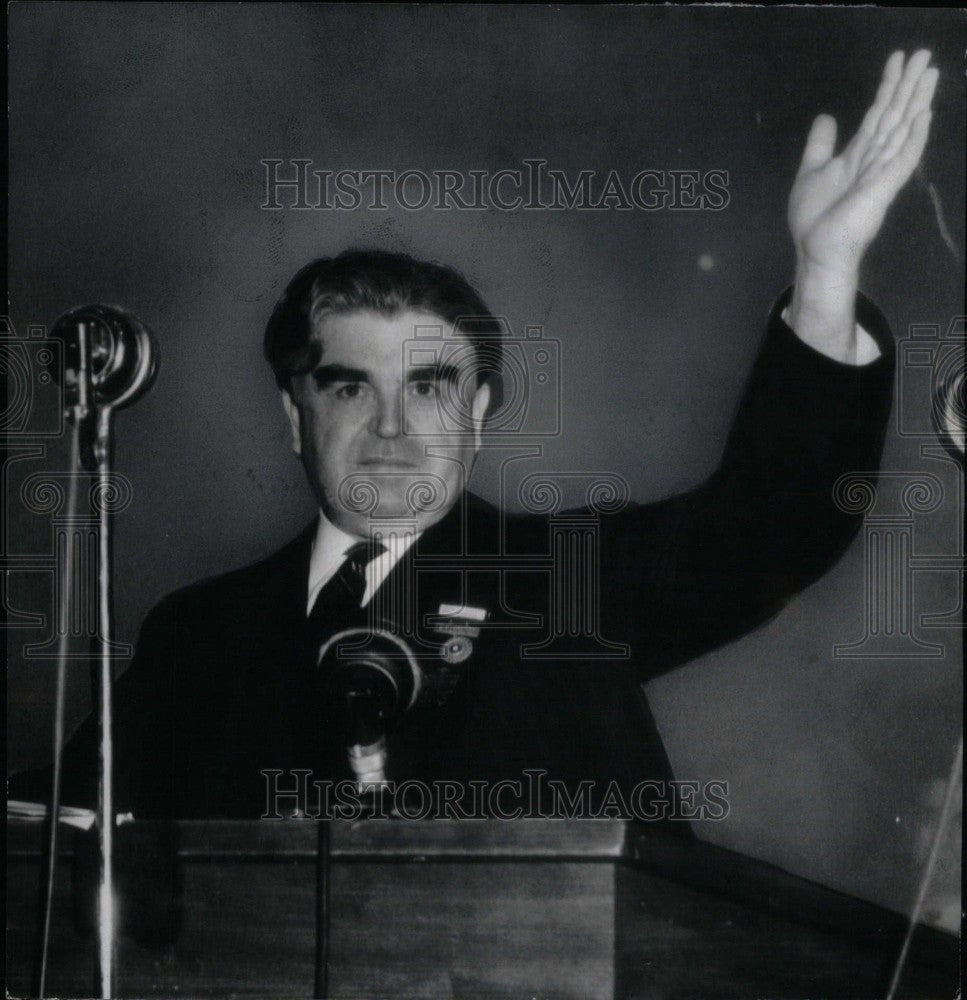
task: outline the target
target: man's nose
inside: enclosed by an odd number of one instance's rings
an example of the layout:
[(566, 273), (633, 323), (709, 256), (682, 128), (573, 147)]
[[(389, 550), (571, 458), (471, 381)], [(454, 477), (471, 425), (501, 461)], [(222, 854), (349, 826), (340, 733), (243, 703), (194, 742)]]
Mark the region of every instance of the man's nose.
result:
[(379, 397), (376, 410), (373, 419), (374, 424), (373, 429), (375, 434), (380, 438), (389, 439), (400, 436), (402, 428), (402, 418), (401, 409), (402, 403), (401, 394), (394, 393), (385, 395)]

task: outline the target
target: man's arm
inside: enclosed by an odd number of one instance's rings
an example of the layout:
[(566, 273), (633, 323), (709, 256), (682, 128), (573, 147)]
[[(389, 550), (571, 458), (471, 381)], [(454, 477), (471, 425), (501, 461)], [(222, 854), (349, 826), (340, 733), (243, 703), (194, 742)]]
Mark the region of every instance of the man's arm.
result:
[(929, 52), (916, 52), (904, 69), (902, 52), (889, 57), (878, 94), (854, 140), (834, 159), (835, 120), (823, 114), (814, 122), (790, 198), (789, 222), (797, 253), (796, 287), (777, 303), (717, 472), (698, 489), (664, 502), (625, 512), (605, 528), (603, 562), (618, 578), (604, 606), (606, 636), (632, 638), (643, 678), (662, 672), (748, 632), (774, 616), (794, 594), (823, 575), (846, 550), (863, 517), (833, 497), (834, 486), (844, 474), (878, 467), (892, 397), (893, 343), (885, 318), (856, 289), (861, 256), (878, 231), (886, 210), (919, 161), (926, 139), (937, 72), (927, 68)]
[(805, 344), (781, 318), (788, 291), (773, 308), (766, 337), (748, 382), (717, 471), (698, 488), (655, 504), (632, 508), (606, 520), (602, 533), (602, 566), (610, 584), (602, 607), (605, 638), (631, 641), (642, 680), (661, 673), (739, 637), (774, 617), (792, 596), (821, 577), (842, 556), (863, 520), (861, 513), (834, 499), (834, 486), (843, 475), (878, 467), (892, 398), (894, 350), (887, 322), (869, 300), (859, 296), (856, 305), (859, 322), (876, 338), (880, 355), (875, 361), (859, 367), (836, 361)]

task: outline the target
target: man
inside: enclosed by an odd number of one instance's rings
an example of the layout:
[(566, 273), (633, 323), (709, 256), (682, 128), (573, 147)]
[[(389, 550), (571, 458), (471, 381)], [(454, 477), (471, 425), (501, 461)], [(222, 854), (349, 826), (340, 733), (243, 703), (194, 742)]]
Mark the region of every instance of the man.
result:
[[(267, 325), (265, 344), (299, 455), (320, 508), (320, 519), (280, 552), (258, 564), (170, 595), (145, 620), (134, 664), (116, 687), (116, 802), (140, 817), (260, 816), (266, 811), (266, 775), (308, 771), (320, 779), (351, 777), (344, 725), (348, 702), (334, 696), (332, 644), (360, 642), (348, 630), (385, 634), (416, 663), (413, 704), (389, 735), (385, 777), (498, 784), (537, 769), (570, 793), (583, 786), (599, 805), (615, 786), (629, 797), (646, 782), (651, 804), (672, 774), (641, 688), (642, 681), (740, 635), (772, 617), (791, 595), (818, 578), (845, 550), (859, 523), (833, 501), (833, 486), (842, 474), (878, 463), (892, 387), (892, 343), (885, 319), (857, 290), (859, 264), (893, 199), (919, 161), (927, 136), (936, 72), (926, 51), (890, 56), (875, 101), (851, 143), (835, 158), (836, 122), (823, 114), (812, 126), (790, 199), (788, 224), (798, 252), (795, 286), (778, 301), (718, 471), (698, 489), (660, 504), (564, 518), (506, 517), (465, 490), (489, 415), (497, 405), (497, 324), (478, 295), (455, 271), (400, 255), (358, 251), (311, 263), (293, 279)], [(65, 754), (64, 802), (94, 801), (96, 726), (87, 723)]]

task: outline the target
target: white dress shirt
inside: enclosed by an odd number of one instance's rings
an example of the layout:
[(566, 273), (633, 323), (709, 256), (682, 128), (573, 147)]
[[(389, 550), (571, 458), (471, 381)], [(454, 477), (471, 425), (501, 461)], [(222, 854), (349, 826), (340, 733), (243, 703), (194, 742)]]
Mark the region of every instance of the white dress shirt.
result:
[[(320, 590), (336, 573), (344, 561), (348, 550), (353, 546), (365, 540), (345, 532), (330, 522), (320, 510), (320, 518), (310, 557), (306, 613), (310, 612)], [(402, 556), (423, 532), (408, 532), (397, 535), (387, 535), (382, 540), (387, 550), (369, 562), (365, 569), (366, 583), (362, 606), (366, 606), (375, 592)]]

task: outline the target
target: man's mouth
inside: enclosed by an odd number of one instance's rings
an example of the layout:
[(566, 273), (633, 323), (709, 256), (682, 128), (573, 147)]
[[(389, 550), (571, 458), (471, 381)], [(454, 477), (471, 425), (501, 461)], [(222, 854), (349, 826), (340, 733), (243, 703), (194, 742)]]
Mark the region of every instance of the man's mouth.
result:
[(403, 471), (417, 471), (419, 467), (416, 463), (402, 459), (375, 457), (361, 460), (358, 464), (360, 468), (370, 472), (377, 472), (384, 471), (388, 472)]

